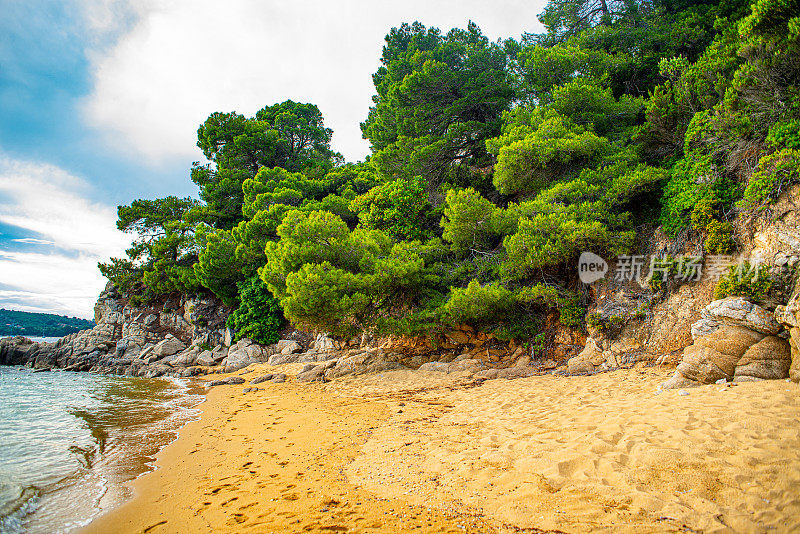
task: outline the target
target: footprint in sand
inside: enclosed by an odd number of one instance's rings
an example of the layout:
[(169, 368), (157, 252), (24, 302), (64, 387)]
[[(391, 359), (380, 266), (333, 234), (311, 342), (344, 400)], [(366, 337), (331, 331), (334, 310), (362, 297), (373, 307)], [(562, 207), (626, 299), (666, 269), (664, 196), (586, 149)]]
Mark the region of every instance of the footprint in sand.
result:
[(241, 524), (242, 523), (248, 520), (248, 517), (243, 514), (238, 513), (234, 513), (229, 521), (229, 523)]
[(166, 524), (168, 522), (165, 520), (154, 524), (146, 528), (141, 532), (146, 533), (147, 533), (159, 526), (162, 525)]
[(220, 504), (220, 506), (225, 507), (230, 504), (230, 503), (235, 501), (238, 500), (238, 497), (232, 497), (232, 498)]

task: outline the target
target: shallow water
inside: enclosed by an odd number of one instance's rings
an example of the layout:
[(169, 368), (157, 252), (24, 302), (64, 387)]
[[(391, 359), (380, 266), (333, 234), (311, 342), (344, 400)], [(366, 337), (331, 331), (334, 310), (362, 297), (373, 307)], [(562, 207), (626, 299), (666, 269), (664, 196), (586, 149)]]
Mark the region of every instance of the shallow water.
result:
[(140, 379), (58, 371), (38, 373), (19, 367), (0, 367), (0, 534), (68, 532), (87, 523), (101, 512), (121, 502), (129, 496), (123, 483), (150, 469), (155, 455), (162, 447), (174, 439), (179, 428), (199, 413), (197, 406), (203, 397), (201, 390), (181, 380)]

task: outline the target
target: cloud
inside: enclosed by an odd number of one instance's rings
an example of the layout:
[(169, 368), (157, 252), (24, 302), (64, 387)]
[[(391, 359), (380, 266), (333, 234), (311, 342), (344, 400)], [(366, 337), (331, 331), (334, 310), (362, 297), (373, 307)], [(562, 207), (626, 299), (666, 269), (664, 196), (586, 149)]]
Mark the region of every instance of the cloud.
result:
[[(288, 99), (317, 103), (334, 133), (333, 146), (351, 160), (362, 159), (368, 152), (368, 143), (361, 138), (359, 123), (365, 119), (374, 91), (370, 75), (377, 69), (384, 37), (391, 27), (416, 20), (447, 30), (453, 27), (465, 27), (469, 18), (477, 22), (491, 39), (542, 30), (536, 18), (546, 1), (492, 1), (465, 0), (385, 2), (354, 0), (340, 2), (237, 0), (222, 3), (214, 0), (155, 0), (136, 4), (135, 20), (113, 45), (92, 55), (93, 90), (83, 107), (88, 124), (105, 132), (112, 147), (156, 165), (179, 159), (203, 157), (195, 146), (197, 126), (213, 111), (236, 111), (250, 115), (263, 106)], [(94, 15), (93, 25), (100, 28), (114, 28), (114, 13), (121, 8), (111, 0), (85, 0), (94, 4), (117, 6)]]
[(0, 304), (29, 303), (15, 308), (91, 317), (94, 301), (106, 282), (95, 265), (113, 255), (120, 255), (131, 240), (115, 228), (116, 213), (113, 208), (86, 199), (89, 187), (84, 181), (55, 166), (16, 160), (0, 155), (0, 223), (23, 229), (39, 237), (22, 237), (9, 240), (14, 242), (39, 245), (57, 244), (46, 249), (14, 250), (0, 240)]
[(17, 239), (12, 239), (12, 241), (19, 243), (37, 245), (52, 245), (56, 244), (52, 241), (45, 240), (34, 238), (21, 238)]

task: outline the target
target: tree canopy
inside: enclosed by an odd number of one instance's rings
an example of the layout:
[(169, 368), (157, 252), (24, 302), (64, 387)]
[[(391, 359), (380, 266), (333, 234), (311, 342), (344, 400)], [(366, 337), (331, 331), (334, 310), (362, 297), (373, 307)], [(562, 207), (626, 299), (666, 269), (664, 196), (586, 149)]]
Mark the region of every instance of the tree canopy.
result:
[(376, 92), (361, 129), (372, 150), (365, 163), (345, 163), (330, 147), (331, 135), (317, 106), (290, 101), (267, 106), (249, 118), (237, 113), (212, 113), (198, 129), (198, 144), (208, 161), (195, 163), (190, 171), (200, 198), (140, 200), (119, 208), (118, 228), (137, 236), (126, 257), (101, 264), (102, 272), (133, 298), (143, 301), (167, 292), (213, 292), (235, 309), (229, 324), (238, 334), (271, 341), (285, 318), (296, 324), (347, 336), (362, 332), (414, 334), (465, 323), (503, 338), (532, 336), (555, 310), (564, 325), (580, 329), (589, 297), (582, 291), (573, 265), (583, 250), (606, 256), (631, 252), (639, 229), (660, 226), (670, 235), (684, 234), (700, 241), (709, 253), (727, 254), (737, 247), (729, 220), (742, 210), (762, 209), (800, 177), (800, 7), (797, 0), (550, 0), (540, 17), (546, 32), (491, 42), (474, 22), (446, 32), (417, 23), (399, 25), (388, 33), (373, 80)]

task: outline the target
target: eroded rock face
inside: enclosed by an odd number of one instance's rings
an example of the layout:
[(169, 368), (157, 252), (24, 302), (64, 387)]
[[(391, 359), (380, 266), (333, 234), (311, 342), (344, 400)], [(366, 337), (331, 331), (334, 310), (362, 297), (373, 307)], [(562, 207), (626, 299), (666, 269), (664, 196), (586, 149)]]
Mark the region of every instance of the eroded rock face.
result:
[(738, 362), (735, 372), (734, 381), (742, 381), (756, 379), (781, 379), (789, 376), (789, 371), (792, 361), (790, 347), (786, 340), (775, 336), (768, 336), (749, 348)]
[[(152, 377), (165, 375), (182, 376), (193, 376), (205, 370), (194, 365), (201, 351), (198, 345), (220, 341), (225, 334), (224, 321), (229, 311), (217, 299), (208, 296), (192, 297), (175, 297), (137, 308), (130, 305), (109, 283), (98, 298), (94, 311), (97, 324), (93, 328), (69, 335), (53, 343), (33, 343), (28, 340), (13, 339), (0, 342), (0, 364), (26, 365), (38, 369), (57, 368), (132, 376)], [(217, 353), (212, 353), (212, 358), (205, 358), (206, 364), (222, 360)]]
[(713, 383), (721, 379), (728, 381), (787, 378), (791, 361), (789, 345), (786, 340), (775, 335), (781, 331), (781, 327), (768, 311), (740, 297), (730, 297), (712, 302), (703, 310), (702, 319), (693, 325), (692, 332), (695, 342), (684, 350), (682, 359), (673, 376), (661, 385), (665, 389)]
[(702, 319), (691, 326), (692, 335), (695, 340), (699, 337), (713, 332), (722, 325), (741, 326), (766, 335), (775, 335), (781, 331), (782, 327), (775, 319), (774, 314), (742, 297), (727, 297), (727, 298), (711, 302), (702, 312)]
[(775, 313), (775, 318), (779, 322), (788, 330), (789, 337), (788, 342), (790, 347), (791, 361), (789, 371), (789, 376), (792, 381), (796, 382), (800, 382), (800, 280), (794, 288), (793, 293), (786, 306), (777, 306)]
[(155, 345), (152, 351), (153, 354), (160, 357), (170, 356), (182, 351), (186, 348), (185, 344), (174, 336), (168, 333), (167, 337)]
[[(660, 364), (677, 364), (684, 349), (692, 343), (691, 326), (701, 318), (702, 309), (712, 300), (714, 282), (709, 280), (679, 286), (662, 301), (656, 299), (646, 283), (639, 283), (632, 281), (622, 282), (606, 279), (592, 285), (597, 302), (589, 311), (598, 324), (589, 328), (589, 335), (582, 351), (568, 360), (568, 373), (573, 374), (589, 374), (631, 365), (637, 362), (656, 362)], [(661, 244), (657, 236), (653, 238), (654, 244)]]

